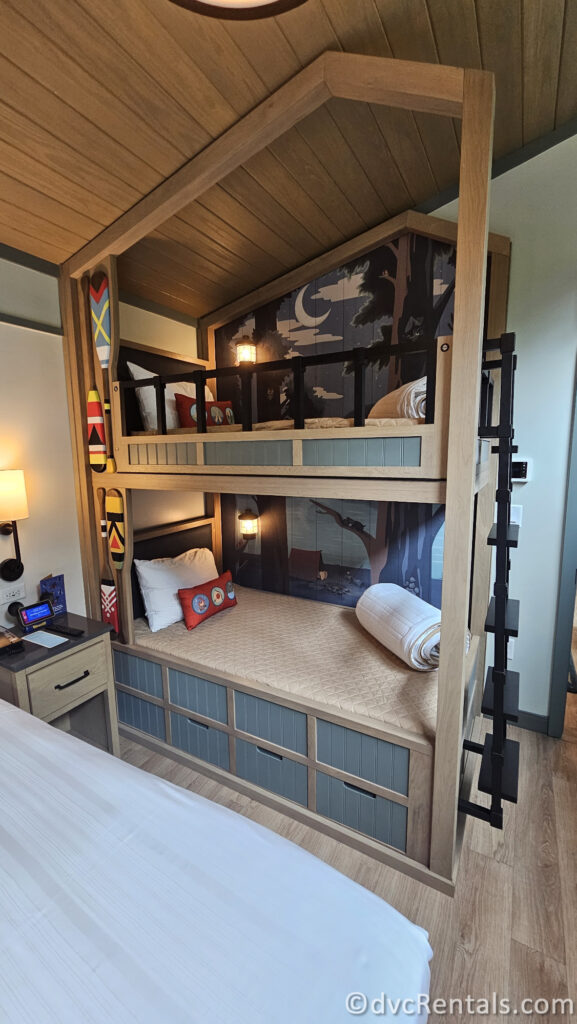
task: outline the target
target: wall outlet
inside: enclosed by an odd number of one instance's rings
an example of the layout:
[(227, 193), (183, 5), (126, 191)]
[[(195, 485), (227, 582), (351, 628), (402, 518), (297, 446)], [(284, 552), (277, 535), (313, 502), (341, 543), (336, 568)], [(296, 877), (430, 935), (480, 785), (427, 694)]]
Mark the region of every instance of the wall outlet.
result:
[(519, 526), (523, 525), (522, 524), (523, 514), (523, 506), (519, 504), (512, 504), (510, 508), (510, 522)]
[(0, 604), (7, 604), (17, 600), (24, 599), (26, 595), (26, 589), (24, 584), (20, 583), (14, 583), (14, 584), (3, 589), (0, 593)]

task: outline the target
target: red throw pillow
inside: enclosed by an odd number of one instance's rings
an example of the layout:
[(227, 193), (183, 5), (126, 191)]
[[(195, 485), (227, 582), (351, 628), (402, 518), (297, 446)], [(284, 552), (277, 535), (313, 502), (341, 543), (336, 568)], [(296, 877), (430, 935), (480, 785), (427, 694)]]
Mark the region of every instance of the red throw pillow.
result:
[[(206, 418), (207, 426), (218, 426), (235, 424), (234, 415), (231, 401), (214, 402), (206, 401)], [(176, 393), (175, 398), (178, 417), (180, 427), (196, 428), (197, 424), (196, 399), (192, 399), (188, 396)]]
[(179, 590), (178, 595), (187, 629), (191, 630), (203, 621), (223, 610), (237, 604), (231, 572), (227, 571), (215, 579), (192, 588)]

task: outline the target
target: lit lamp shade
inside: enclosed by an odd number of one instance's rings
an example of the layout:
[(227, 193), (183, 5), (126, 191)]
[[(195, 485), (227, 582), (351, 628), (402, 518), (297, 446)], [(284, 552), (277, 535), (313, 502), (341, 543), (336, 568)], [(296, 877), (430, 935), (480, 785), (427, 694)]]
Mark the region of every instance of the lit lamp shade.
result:
[(256, 344), (247, 336), (245, 336), (236, 343), (236, 350), (237, 364), (246, 363), (256, 363)]
[(249, 19), (269, 17), (277, 15), (302, 5), (306, 0), (171, 0), (178, 6), (197, 13), (224, 19)]
[(1, 470), (0, 475), (0, 523), (11, 522), (28, 518), (29, 514), (23, 470)]
[(247, 510), (238, 516), (240, 523), (241, 533), (244, 539), (249, 539), (257, 536), (258, 532), (258, 515), (250, 510)]

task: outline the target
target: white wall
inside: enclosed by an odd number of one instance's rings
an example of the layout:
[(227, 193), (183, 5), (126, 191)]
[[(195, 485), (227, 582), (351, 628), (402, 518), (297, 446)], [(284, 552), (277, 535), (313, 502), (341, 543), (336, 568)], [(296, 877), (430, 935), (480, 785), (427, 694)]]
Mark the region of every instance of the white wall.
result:
[(197, 331), (195, 326), (191, 326), (164, 316), (121, 302), (119, 312), (120, 336), (123, 344), (132, 342), (141, 346), (148, 346), (169, 355), (178, 355), (184, 359), (195, 359), (197, 355)]
[[(66, 391), (61, 336), (0, 324), (0, 469), (20, 468), (24, 470), (28, 497), (30, 517), (18, 524), (24, 570), (22, 581), (26, 587), (26, 603), (38, 599), (38, 580), (50, 573), (64, 572), (68, 609), (81, 614), (85, 612)], [(0, 561), (13, 556), (13, 538), (0, 536)], [(15, 624), (6, 616), (6, 603), (0, 605), (0, 624)], [(35, 295), (30, 306), (41, 316), (42, 310)], [(0, 594), (9, 584), (0, 579)]]
[[(523, 505), (523, 523), (518, 551), (512, 552), (511, 596), (521, 599), (520, 634), (511, 666), (521, 674), (520, 707), (525, 711), (546, 716), (548, 709), (560, 565), (571, 414), (575, 385), (577, 338), (577, 138), (571, 138), (494, 180), (492, 188), (490, 228), (512, 238), (512, 253), (508, 329), (516, 332), (518, 353), (515, 424), (519, 454), (534, 458), (533, 481), (514, 487), (513, 502)], [(456, 202), (435, 212), (441, 216), (456, 220)]]
[(60, 328), (61, 323), (57, 279), (53, 276), (16, 264), (4, 259), (0, 259), (0, 309), (2, 313)]

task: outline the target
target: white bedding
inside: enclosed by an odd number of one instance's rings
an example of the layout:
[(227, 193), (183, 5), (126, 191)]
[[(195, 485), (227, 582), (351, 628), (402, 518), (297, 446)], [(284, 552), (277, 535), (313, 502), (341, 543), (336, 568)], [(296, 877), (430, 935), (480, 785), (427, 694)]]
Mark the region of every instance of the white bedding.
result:
[[(428, 990), (430, 949), (425, 933), (375, 896), (292, 843), (228, 810), (111, 757), (0, 701), (0, 1019), (3, 1024), (334, 1024), (351, 1022), (344, 1003), (349, 992), (409, 1000)], [(400, 1014), (395, 1019), (426, 1020), (426, 1016)]]

